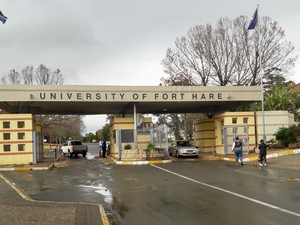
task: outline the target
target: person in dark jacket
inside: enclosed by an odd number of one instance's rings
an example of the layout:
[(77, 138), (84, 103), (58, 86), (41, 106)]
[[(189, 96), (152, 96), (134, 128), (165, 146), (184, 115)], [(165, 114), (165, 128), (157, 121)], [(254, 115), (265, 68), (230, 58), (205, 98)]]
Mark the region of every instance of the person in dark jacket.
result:
[(241, 139), (237, 136), (236, 136), (234, 140), (234, 142), (232, 148), (233, 153), (234, 151), (236, 162), (236, 164), (239, 165), (239, 161), (240, 161), (240, 165), (243, 166), (243, 143)]
[(103, 141), (102, 144), (102, 157), (105, 158), (107, 147), (106, 141)]
[(265, 142), (263, 141), (265, 140), (260, 140), (260, 142), (259, 147), (258, 147), (260, 151), (259, 152), (259, 165), (262, 166), (266, 166), (267, 164), (266, 165), (267, 159), (266, 161), (267, 150), (267, 146)]

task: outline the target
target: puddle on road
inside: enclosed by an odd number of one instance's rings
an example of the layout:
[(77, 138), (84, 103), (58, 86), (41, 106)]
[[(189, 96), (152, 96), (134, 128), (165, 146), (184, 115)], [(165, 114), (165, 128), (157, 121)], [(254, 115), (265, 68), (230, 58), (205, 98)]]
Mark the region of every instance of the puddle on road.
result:
[(99, 156), (97, 155), (93, 155), (89, 153), (87, 153), (86, 157), (89, 161), (90, 160), (94, 159)]
[(87, 188), (94, 189), (96, 193), (98, 193), (104, 197), (104, 201), (107, 203), (112, 204), (113, 200), (111, 191), (110, 191), (101, 184), (97, 185), (99, 186), (89, 185), (78, 185), (81, 187)]

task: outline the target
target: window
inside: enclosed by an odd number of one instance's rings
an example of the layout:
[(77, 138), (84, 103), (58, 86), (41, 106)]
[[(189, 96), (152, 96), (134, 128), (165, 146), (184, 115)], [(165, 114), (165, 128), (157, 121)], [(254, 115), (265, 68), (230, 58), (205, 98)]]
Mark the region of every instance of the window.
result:
[(10, 133), (3, 133), (3, 140), (10, 140)]
[(18, 133), (18, 139), (20, 140), (25, 139), (25, 133)]
[(11, 151), (11, 145), (3, 145), (3, 148), (5, 152)]
[(80, 141), (71, 141), (71, 145), (82, 145), (82, 142)]
[(134, 142), (134, 139), (133, 130), (121, 130), (121, 142), (124, 143), (130, 142)]
[(3, 122), (3, 128), (10, 128), (10, 122)]
[(19, 129), (20, 128), (24, 128), (25, 126), (25, 122), (23, 121), (18, 121), (17, 125)]
[(25, 151), (25, 144), (18, 144), (18, 151)]
[(248, 118), (243, 118), (243, 122), (244, 124), (248, 124)]
[(232, 124), (237, 124), (237, 118), (232, 118)]

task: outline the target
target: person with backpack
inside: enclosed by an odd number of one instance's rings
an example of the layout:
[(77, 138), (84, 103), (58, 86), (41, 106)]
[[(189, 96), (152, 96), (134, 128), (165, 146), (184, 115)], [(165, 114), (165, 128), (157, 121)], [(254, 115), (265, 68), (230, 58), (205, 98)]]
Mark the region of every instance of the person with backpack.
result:
[(237, 136), (236, 136), (234, 140), (234, 142), (232, 148), (233, 153), (234, 151), (236, 162), (236, 164), (239, 165), (239, 161), (240, 161), (240, 165), (243, 166), (243, 143), (241, 139)]

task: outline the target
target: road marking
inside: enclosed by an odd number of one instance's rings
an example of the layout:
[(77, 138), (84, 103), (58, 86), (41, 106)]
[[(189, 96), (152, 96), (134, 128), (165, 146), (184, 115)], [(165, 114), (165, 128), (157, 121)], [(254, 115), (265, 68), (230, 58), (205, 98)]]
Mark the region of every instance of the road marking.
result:
[(205, 183), (201, 182), (191, 178), (185, 176), (171, 171), (163, 168), (156, 165), (151, 165), (151, 166), (169, 173), (182, 178), (193, 182), (204, 186), (230, 194), (240, 198), (245, 199), (249, 201), (254, 202), (261, 205), (289, 214), (299, 217), (300, 217), (300, 214), (283, 208), (270, 204), (263, 202), (259, 200), (255, 199), (239, 194), (233, 192), (222, 188)]

